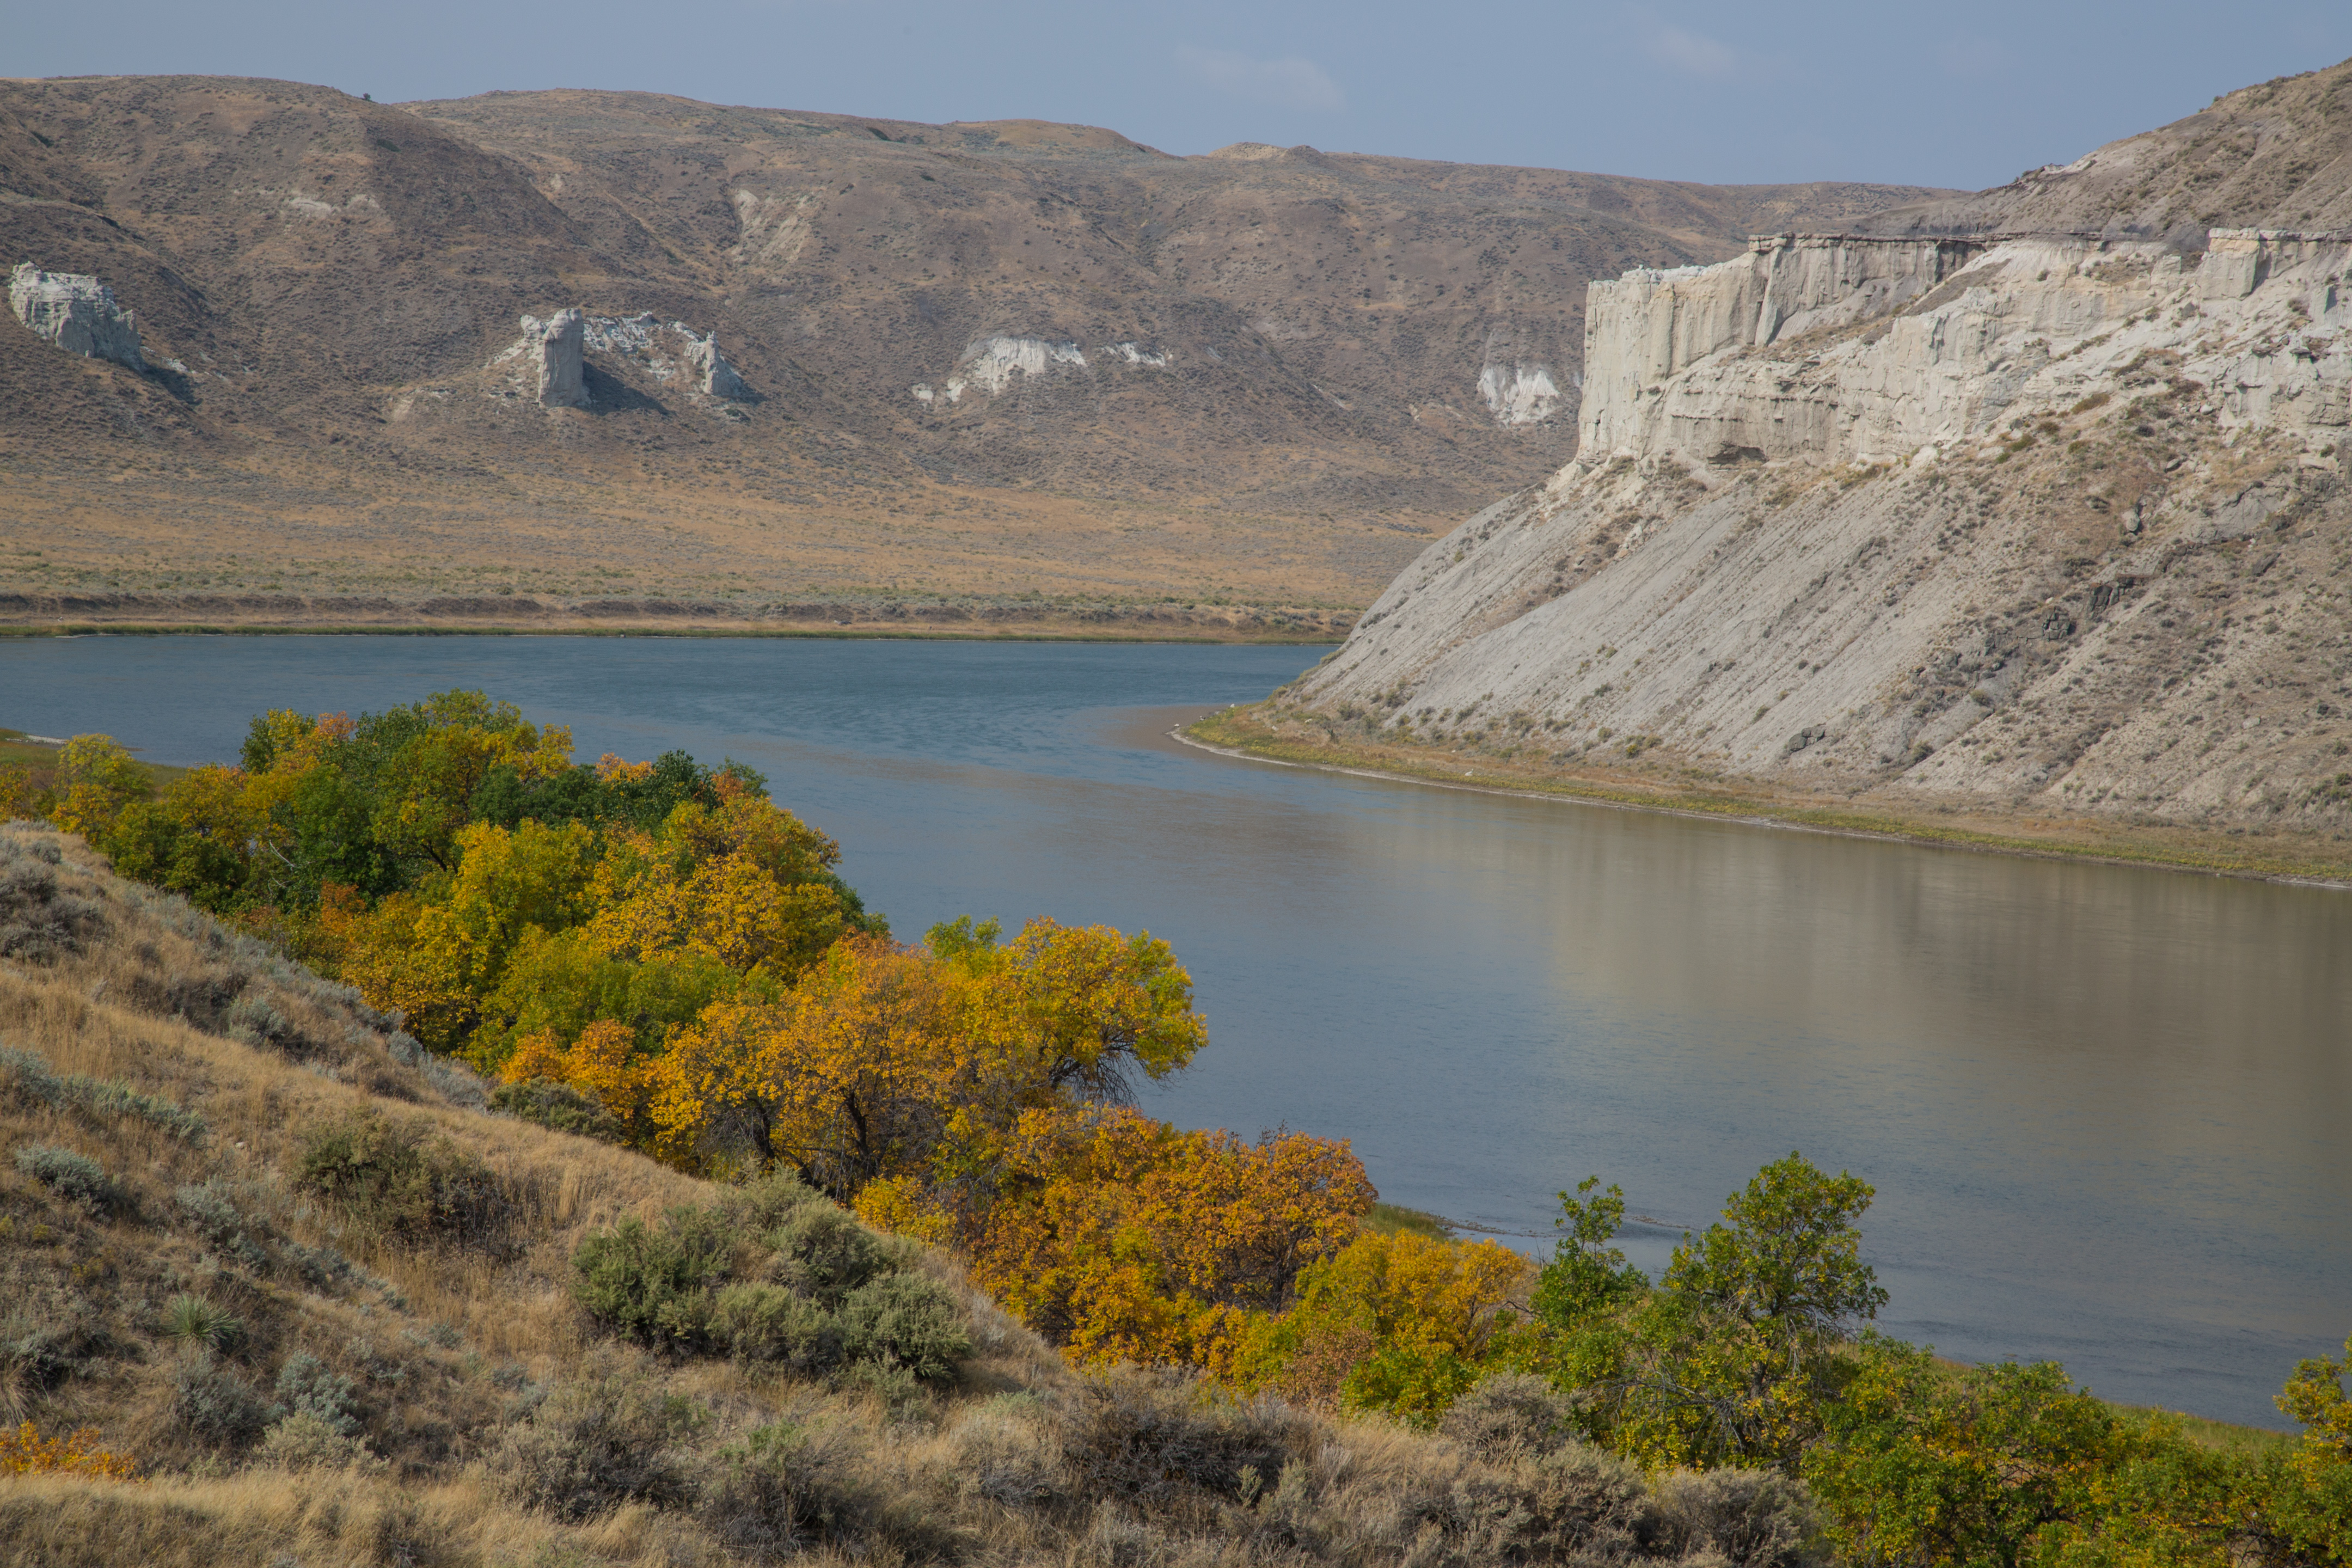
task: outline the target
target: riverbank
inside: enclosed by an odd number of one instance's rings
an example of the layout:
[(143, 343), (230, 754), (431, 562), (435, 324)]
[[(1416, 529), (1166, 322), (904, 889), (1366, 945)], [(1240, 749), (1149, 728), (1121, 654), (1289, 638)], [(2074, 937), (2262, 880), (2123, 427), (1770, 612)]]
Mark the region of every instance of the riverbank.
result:
[(1154, 603), (1079, 600), (1041, 603), (937, 598), (846, 598), (811, 602), (648, 599), (567, 602), (500, 595), (402, 600), (330, 596), (113, 595), (37, 596), (0, 593), (0, 638), (104, 635), (525, 636), (758, 637), (873, 637), (947, 640), (1037, 640), (1324, 645), (1345, 637), (1356, 611), (1330, 606), (1227, 602)]
[(1783, 828), (2022, 856), (2134, 865), (2352, 889), (2352, 841), (2335, 836), (2252, 827), (2206, 829), (2073, 815), (2059, 816), (2005, 811), (1981, 801), (1918, 796), (1896, 800), (1882, 790), (1846, 795), (1800, 792), (1688, 769), (1605, 768), (1343, 738), (1330, 726), (1292, 715), (1272, 721), (1264, 703), (1219, 710), (1173, 732), (1180, 741), (1229, 756), (1454, 788), (1517, 795)]

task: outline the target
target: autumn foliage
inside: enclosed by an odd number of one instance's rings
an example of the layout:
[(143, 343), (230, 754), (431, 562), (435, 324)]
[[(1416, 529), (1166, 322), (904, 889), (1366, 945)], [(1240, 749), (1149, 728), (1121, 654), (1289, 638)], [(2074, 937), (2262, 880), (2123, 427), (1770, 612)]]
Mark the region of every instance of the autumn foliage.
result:
[(0, 1428), (0, 1475), (65, 1474), (115, 1480), (136, 1479), (138, 1467), (134, 1460), (99, 1447), (99, 1434), (93, 1429), (84, 1428), (64, 1436), (44, 1438), (36, 1425), (28, 1420), (12, 1431)]

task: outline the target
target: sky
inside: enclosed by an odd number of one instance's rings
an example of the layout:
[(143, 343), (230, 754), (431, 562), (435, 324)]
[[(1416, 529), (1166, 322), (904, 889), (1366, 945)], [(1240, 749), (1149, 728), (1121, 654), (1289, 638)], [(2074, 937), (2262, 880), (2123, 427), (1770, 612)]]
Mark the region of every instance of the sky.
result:
[(179, 73), (265, 76), (322, 83), (388, 101), (561, 87), (655, 90), (718, 102), (934, 121), (1029, 118), (1103, 125), (1172, 153), (1199, 153), (1236, 141), (1718, 183), (1839, 179), (1979, 188), (2194, 111), (2225, 90), (2352, 58), (2352, 5), (2343, 0), (2137, 0), (2133, 5), (1988, 0), (1959, 7), (1798, 0), (1672, 5), (1491, 0), (1476, 6), (1377, 0), (1193, 0), (1181, 6), (1043, 0), (667, 0), (659, 6), (587, 0), (79, 0), (72, 5), (25, 5), (8, 25), (0, 71), (14, 76)]

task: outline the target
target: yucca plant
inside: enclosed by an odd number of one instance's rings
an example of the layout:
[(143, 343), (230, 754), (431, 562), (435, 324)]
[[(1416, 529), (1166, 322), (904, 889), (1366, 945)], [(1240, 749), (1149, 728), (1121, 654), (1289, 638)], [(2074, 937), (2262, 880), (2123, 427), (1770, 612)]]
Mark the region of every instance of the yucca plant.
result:
[(163, 1322), (163, 1337), (187, 1345), (223, 1353), (231, 1351), (243, 1337), (245, 1326), (241, 1319), (202, 1298), (183, 1292), (171, 1298), (164, 1310)]

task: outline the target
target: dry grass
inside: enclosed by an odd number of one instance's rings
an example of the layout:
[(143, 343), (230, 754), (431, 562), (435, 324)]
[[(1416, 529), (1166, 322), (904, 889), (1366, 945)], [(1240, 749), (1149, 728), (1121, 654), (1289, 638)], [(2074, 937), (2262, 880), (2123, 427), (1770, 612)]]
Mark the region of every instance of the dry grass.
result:
[[(47, 868), (51, 897), (95, 904), (100, 925), (37, 958), (0, 960), (0, 1047), (41, 1059), (0, 1058), (0, 1144), (51, 1144), (97, 1160), (123, 1201), (96, 1213), (0, 1159), (0, 1412), (54, 1432), (88, 1426), (145, 1469), (133, 1483), (47, 1476), (0, 1479), (0, 1564), (709, 1564), (767, 1561), (1079, 1564), (1622, 1563), (1721, 1554), (1675, 1500), (1603, 1457), (1544, 1439), (1501, 1447), (1280, 1406), (1219, 1401), (1172, 1373), (1087, 1377), (970, 1287), (953, 1258), (928, 1253), (919, 1266), (957, 1298), (974, 1350), (950, 1387), (884, 1388), (719, 1359), (648, 1354), (603, 1335), (570, 1296), (571, 1253), (592, 1230), (727, 1194), (621, 1149), (485, 1112), (467, 1076), (413, 1053), (386, 1017), (173, 900), (115, 879), (73, 839), (26, 823), (0, 826), (0, 889), (11, 865)], [(497, 1233), (405, 1245), (300, 1190), (294, 1176), (308, 1131), (362, 1107), (419, 1121), (489, 1171), (508, 1215)], [(257, 1404), (295, 1399), (294, 1358), (333, 1394), (324, 1411), (260, 1434)], [(211, 1348), (170, 1332), (194, 1300), (218, 1331)], [(238, 1403), (247, 1422), (197, 1420), (192, 1400)], [(202, 1136), (174, 1135), (159, 1100), (201, 1115)], [(1753, 1568), (1795, 1568), (1808, 1548), (1753, 1558)], [(264, 1000), (283, 1027), (243, 1026)], [(67, 1080), (117, 1080), (145, 1101)], [(584, 1501), (553, 1506), (551, 1476)]]

